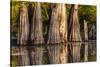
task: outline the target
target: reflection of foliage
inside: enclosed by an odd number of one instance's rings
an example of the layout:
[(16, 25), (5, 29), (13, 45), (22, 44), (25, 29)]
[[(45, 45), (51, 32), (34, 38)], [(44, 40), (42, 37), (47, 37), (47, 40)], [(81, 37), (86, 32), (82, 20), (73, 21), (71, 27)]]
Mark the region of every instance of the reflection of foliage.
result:
[[(16, 66), (18, 63), (18, 56), (11, 56), (11, 67), (16, 67)], [(12, 48), (11, 51), (12, 54), (18, 53), (18, 48)]]
[(89, 61), (96, 61), (96, 54), (88, 57)]
[[(13, 36), (16, 36), (18, 29), (19, 15), (19, 9), (20, 9), (22, 5), (22, 1), (12, 1), (11, 4), (11, 25), (12, 23), (11, 28), (12, 29), (11, 32)], [(79, 21), (82, 22), (81, 24), (83, 24), (83, 22), (84, 18), (86, 20), (91, 24), (94, 22), (95, 22), (94, 25), (96, 22), (96, 7), (94, 6), (81, 6), (80, 4), (79, 9)], [(50, 20), (51, 14), (51, 9), (52, 11), (50, 4), (46, 3), (41, 3), (41, 5), (42, 11), (41, 9), (42, 14), (43, 28), (43, 35), (46, 36), (47, 36), (48, 28)], [(27, 5), (28, 8), (33, 8), (31, 10), (33, 11), (28, 10), (30, 11), (28, 12), (32, 14), (28, 17), (32, 18), (34, 9), (33, 10), (34, 6), (34, 3), (32, 2), (24, 2), (26, 6)], [(70, 12), (71, 5), (66, 5), (67, 11), (67, 15), (69, 18)], [(16, 57), (13, 57), (13, 59), (12, 64), (16, 64), (16, 59), (17, 61)], [(89, 57), (90, 61), (92, 58), (94, 61), (96, 56), (91, 57), (93, 56)], [(17, 49), (14, 49), (10, 51), (14, 51), (11, 53), (15, 52), (14, 53), (18, 52)], [(45, 57), (44, 60), (45, 58), (44, 64), (48, 63), (48, 61)], [(82, 36), (83, 35), (85, 34), (81, 32)], [(82, 28), (83, 25), (80, 27)], [(30, 22), (30, 19), (29, 20)]]
[(11, 49), (12, 53), (12, 54), (17, 53), (18, 53), (18, 48), (13, 48)]
[(18, 65), (18, 60), (17, 56), (12, 56), (11, 59), (12, 57), (11, 66), (12, 67), (16, 67), (17, 63)]

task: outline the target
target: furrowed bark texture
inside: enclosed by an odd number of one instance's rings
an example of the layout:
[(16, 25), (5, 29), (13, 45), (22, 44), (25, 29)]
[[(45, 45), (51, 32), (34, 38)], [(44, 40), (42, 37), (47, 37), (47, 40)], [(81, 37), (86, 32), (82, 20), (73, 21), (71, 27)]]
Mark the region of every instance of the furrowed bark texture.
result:
[[(52, 12), (50, 24), (48, 38), (48, 42), (49, 46), (48, 44), (49, 57), (50, 63), (53, 64), (59, 63), (59, 55), (60, 49), (59, 51), (60, 46), (57, 44), (54, 43), (60, 43), (60, 37), (59, 32), (59, 28), (58, 15), (58, 6), (56, 4), (52, 4)], [(51, 44), (52, 44), (52, 45), (51, 46)]]
[(31, 54), (32, 54), (32, 60), (33, 62), (31, 63), (36, 64), (42, 64), (43, 62), (43, 58), (42, 60), (43, 56), (43, 47), (40, 45), (44, 43), (43, 32), (42, 31), (43, 27), (42, 29), (42, 23), (41, 10), (41, 5), (38, 1), (37, 3), (36, 1), (34, 9), (33, 21), (32, 26), (31, 37), (32, 45), (38, 45), (40, 46), (33, 47), (33, 50)]
[[(70, 19), (72, 20), (70, 20), (71, 28), (70, 37), (70, 41), (81, 41), (80, 31), (80, 27), (78, 19), (78, 5), (74, 5), (72, 9), (72, 13), (71, 11), (72, 15)], [(80, 60), (80, 50), (81, 44), (78, 42), (74, 42), (70, 44), (71, 48), (69, 49), (71, 49), (72, 57), (72, 62), (79, 62)]]
[(60, 39), (62, 43), (61, 42), (61, 47), (60, 52), (61, 50), (60, 55), (60, 60), (59, 58), (61, 64), (62, 63), (67, 63), (68, 61), (68, 55), (67, 42), (67, 15), (66, 8), (65, 4), (59, 4), (58, 7), (59, 5), (58, 9), (59, 7), (58, 17), (60, 30), (59, 28), (60, 38)]
[[(20, 21), (19, 26), (18, 37), (17, 41), (18, 39), (17, 43), (21, 45), (27, 45), (29, 33), (29, 26), (28, 13), (27, 7), (23, 4), (25, 3), (22, 3), (22, 7), (20, 11)], [(19, 61), (21, 66), (24, 65), (29, 65), (30, 63), (29, 64), (29, 59), (27, 47), (20, 47), (20, 51), (21, 55), (19, 58), (21, 59)]]
[(49, 31), (48, 40), (48, 44), (49, 58), (51, 64), (64, 63), (68, 62), (67, 61), (67, 47), (65, 43), (63, 43), (67, 41), (67, 30), (65, 29), (67, 26), (66, 18), (67, 20), (65, 13), (66, 13), (66, 9), (64, 4), (52, 4), (52, 12), (50, 24)]

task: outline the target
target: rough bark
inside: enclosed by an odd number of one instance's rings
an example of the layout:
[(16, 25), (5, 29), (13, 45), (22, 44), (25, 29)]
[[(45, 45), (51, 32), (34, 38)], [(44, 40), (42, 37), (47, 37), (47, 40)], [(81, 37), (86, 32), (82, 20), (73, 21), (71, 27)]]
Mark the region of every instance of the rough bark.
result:
[(65, 43), (63, 43), (67, 41), (67, 33), (66, 30), (67, 32), (66, 28), (67, 24), (66, 20), (67, 22), (66, 17), (66, 13), (65, 15), (66, 11), (65, 6), (64, 4), (52, 4), (52, 12), (50, 24), (49, 31), (48, 40), (48, 44), (49, 58), (51, 64), (64, 63), (68, 62), (67, 61), (67, 47)]
[(20, 20), (19, 27), (18, 38), (17, 42), (18, 44), (22, 44), (26, 45), (28, 41), (29, 31), (29, 26), (28, 13), (27, 7), (23, 4), (25, 3), (22, 3), (22, 7), (20, 11)]
[(52, 8), (52, 12), (50, 24), (49, 29), (48, 39), (48, 43), (52, 43), (52, 44), (56, 43), (60, 43), (60, 37), (59, 32), (59, 28), (58, 15), (58, 8), (56, 4), (51, 4), (53, 5)]
[[(31, 30), (31, 42), (32, 42), (32, 45), (37, 45), (37, 46), (34, 47), (32, 48), (33, 49), (31, 53), (32, 56), (32, 62), (33, 64), (42, 64), (43, 63), (43, 59), (42, 59), (43, 58), (43, 47), (41, 46), (44, 43), (43, 32), (42, 31), (43, 28), (42, 29), (41, 4), (38, 2), (35, 3), (35, 7), (34, 7), (33, 23), (32, 23), (32, 30)], [(39, 46), (38, 45), (39, 45)]]
[(59, 4), (58, 6), (59, 10), (58, 8), (59, 11), (58, 12), (58, 17), (60, 30), (59, 33), (60, 31), (60, 38), (61, 36), (60, 40), (61, 38), (61, 42), (67, 42), (67, 15), (66, 8), (65, 4)]
[[(25, 5), (23, 1), (22, 6), (22, 7), (20, 11), (20, 20), (19, 27), (18, 36), (17, 43), (20, 45), (27, 45), (29, 33), (29, 26), (28, 13), (27, 7)], [(20, 47), (20, 51), (21, 55), (19, 58), (20, 58), (19, 63), (20, 61), (20, 65), (29, 65), (30, 63), (29, 64), (29, 59), (27, 47)]]
[(62, 48), (60, 55), (60, 63), (67, 63), (68, 61), (68, 55), (67, 42), (67, 17), (66, 8), (65, 4), (59, 4), (59, 8), (58, 6), (59, 10), (58, 14), (59, 26), (60, 29), (59, 30), (60, 35), (60, 39), (62, 43), (61, 46), (61, 50)]
[[(88, 29), (86, 20), (84, 20), (84, 33), (85, 41), (88, 41)], [(84, 61), (87, 62), (88, 60), (88, 43), (85, 43), (84, 46), (85, 46), (84, 51), (85, 49), (84, 54)]]
[[(58, 8), (56, 4), (52, 4), (52, 12), (50, 24), (49, 28), (48, 39), (48, 45), (49, 43), (48, 47), (49, 59), (51, 64), (54, 64), (59, 63), (59, 51), (60, 53), (59, 48), (60, 48), (59, 45), (55, 44), (56, 43), (60, 43), (60, 37), (59, 32), (59, 28), (58, 15)], [(52, 44), (52, 45), (51, 46), (51, 44)]]
[[(70, 22), (71, 26), (70, 39), (68, 40), (73, 41), (81, 41), (80, 31), (80, 27), (78, 19), (78, 6), (79, 5), (75, 4), (72, 9), (72, 13), (71, 11), (72, 15), (71, 17), (70, 20), (71, 18)], [(78, 42), (74, 42), (70, 44), (71, 49), (70, 47), (71, 50), (72, 56), (72, 62), (79, 62), (80, 60), (80, 50), (81, 44)]]

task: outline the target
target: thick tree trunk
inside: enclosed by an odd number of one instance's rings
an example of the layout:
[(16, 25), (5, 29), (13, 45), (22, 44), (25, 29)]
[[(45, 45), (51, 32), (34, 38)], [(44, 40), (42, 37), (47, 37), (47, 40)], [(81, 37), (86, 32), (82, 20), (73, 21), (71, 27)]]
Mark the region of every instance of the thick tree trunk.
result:
[[(84, 31), (85, 41), (88, 41), (88, 30), (87, 23), (84, 19)], [(84, 51), (85, 49), (84, 54), (84, 61), (87, 62), (88, 60), (88, 43), (85, 43), (84, 46), (85, 46)]]
[(59, 32), (59, 28), (58, 15), (58, 8), (57, 4), (51, 4), (52, 6), (52, 12), (50, 24), (49, 29), (48, 39), (48, 43), (54, 44), (55, 43), (60, 43), (60, 37)]
[[(70, 18), (71, 20), (70, 19), (71, 26), (70, 39), (68, 40), (73, 41), (81, 41), (80, 31), (80, 27), (78, 19), (78, 5), (77, 4), (73, 6), (72, 10), (71, 14), (72, 12), (72, 17)], [(78, 42), (74, 42), (70, 44), (72, 56), (72, 62), (79, 62), (80, 60), (80, 50), (81, 44)]]
[[(29, 23), (28, 16), (28, 12), (27, 8), (23, 2), (22, 7), (20, 11), (20, 20), (19, 27), (18, 36), (17, 43), (21, 45), (27, 45), (29, 33)], [(20, 61), (19, 59), (20, 65), (29, 65), (30, 63), (29, 64), (29, 59), (27, 47), (20, 47), (20, 50), (21, 56), (19, 57)]]
[(38, 2), (35, 3), (34, 11), (33, 20), (31, 33), (31, 37), (32, 45), (37, 45), (31, 49), (33, 49), (32, 53), (31, 51), (32, 57), (32, 63), (35, 64), (43, 64), (43, 58), (42, 60), (43, 56), (43, 49), (42, 45), (44, 42), (43, 34), (42, 30), (43, 28), (42, 27), (42, 23), (41, 10), (41, 4)]
[(59, 10), (58, 14), (59, 24), (60, 30), (59, 31), (60, 35), (60, 39), (62, 43), (61, 46), (61, 50), (62, 48), (60, 55), (60, 63), (67, 63), (68, 61), (68, 55), (67, 42), (67, 17), (66, 8), (65, 4), (59, 4)]
[(66, 31), (67, 27), (67, 23), (66, 20), (67, 22), (66, 18), (67, 20), (66, 15), (66, 9), (64, 4), (52, 4), (52, 12), (50, 25), (48, 39), (48, 45), (49, 43), (48, 47), (49, 55), (49, 59), (51, 64), (63, 63), (67, 63), (67, 47), (65, 43), (63, 43), (67, 41), (67, 29)]
[[(59, 63), (59, 51), (60, 53), (59, 49), (61, 47), (57, 44), (54, 43), (60, 43), (60, 37), (59, 32), (59, 28), (58, 15), (58, 9), (57, 4), (52, 4), (52, 12), (50, 24), (49, 28), (48, 39), (48, 45), (49, 43), (48, 47), (49, 59), (51, 64), (54, 64)], [(52, 45), (51, 46), (51, 44), (52, 44)]]

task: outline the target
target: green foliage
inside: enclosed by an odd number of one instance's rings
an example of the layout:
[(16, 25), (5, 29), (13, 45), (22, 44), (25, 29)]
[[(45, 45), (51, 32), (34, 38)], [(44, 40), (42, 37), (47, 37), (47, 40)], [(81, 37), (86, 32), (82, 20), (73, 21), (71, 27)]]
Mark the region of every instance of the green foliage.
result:
[[(10, 36), (15, 36), (16, 38), (18, 30), (19, 15), (19, 11), (22, 6), (22, 1), (13, 1), (15, 0), (11, 1), (11, 31), (12, 35)], [(82, 24), (83, 24), (83, 20), (85, 19), (86, 20), (91, 24), (94, 22), (96, 23), (96, 6), (88, 6), (84, 5), (86, 6), (80, 5), (79, 8), (79, 22), (82, 22)], [(51, 14), (51, 10), (52, 10), (50, 5), (52, 4), (49, 3), (41, 3), (41, 11), (42, 15), (43, 29), (43, 33), (44, 37), (47, 37), (47, 34), (49, 26)], [(32, 12), (30, 17), (33, 16), (34, 8), (34, 2), (24, 2), (27, 7), (30, 8), (28, 7), (32, 8)], [(66, 7), (67, 13), (66, 12), (67, 15), (67, 19), (69, 17), (70, 13), (71, 5), (70, 4), (68, 5), (67, 3)], [(13, 57), (13, 59), (11, 63), (12, 63), (14, 67), (17, 63), (18, 62), (15, 62), (19, 60), (15, 58), (17, 57)], [(89, 57), (89, 60), (92, 60), (90, 59), (95, 60), (96, 58), (96, 56), (93, 56)], [(46, 57), (44, 63), (47, 64), (45, 63), (49, 63), (47, 58)], [(83, 25), (82, 25), (81, 24), (81, 29), (84, 29), (82, 27)], [(84, 34), (85, 33), (81, 33), (83, 37)], [(15, 52), (16, 52), (16, 50), (12, 50)], [(30, 10), (29, 12), (31, 12)]]
[[(84, 19), (87, 20), (91, 25), (91, 22), (96, 22), (96, 6), (82, 5), (80, 5), (79, 8), (79, 22), (82, 22), (82, 24)], [(11, 31), (14, 37), (15, 36), (16, 36), (18, 29), (19, 15), (19, 10), (22, 6), (22, 2), (24, 1), (13, 1), (15, 0), (11, 1), (11, 23), (12, 23), (11, 27), (12, 31)], [(50, 3), (41, 3), (41, 10), (42, 14), (43, 28), (43, 35), (46, 36), (47, 36), (47, 32), (49, 32), (47, 30), (50, 22), (51, 10), (52, 10), (50, 5), (52, 4)], [(34, 2), (30, 2), (26, 1), (24, 2), (27, 7), (30, 8), (28, 7), (32, 8), (32, 12), (30, 11), (28, 12), (31, 12), (31, 16), (29, 17), (33, 16), (34, 8)], [(69, 17), (70, 14), (71, 4), (66, 4), (66, 8), (67, 12), (66, 15), (67, 13), (67, 18), (71, 19)]]
[(11, 32), (13, 35), (14, 36), (16, 36), (17, 30), (18, 30), (17, 27), (19, 15), (20, 2), (16, 1), (12, 1), (14, 2), (11, 2), (11, 25), (12, 23), (11, 28), (12, 29)]
[(80, 20), (82, 20), (83, 22), (84, 19), (90, 22), (96, 22), (96, 6), (90, 6), (84, 5), (86, 6), (80, 6), (79, 9), (79, 16)]

